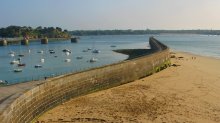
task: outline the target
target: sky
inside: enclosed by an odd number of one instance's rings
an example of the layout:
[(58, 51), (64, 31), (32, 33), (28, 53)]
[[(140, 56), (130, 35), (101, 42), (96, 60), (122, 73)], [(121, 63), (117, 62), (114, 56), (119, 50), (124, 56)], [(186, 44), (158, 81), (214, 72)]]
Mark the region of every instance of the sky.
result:
[(0, 27), (6, 27), (12, 25), (25, 26), (38, 27), (36, 26), (51, 27), (59, 27), (70, 30), (75, 30), (118, 29), (169, 29), (173, 30), (178, 29), (220, 29), (220, 0), (0, 0)]

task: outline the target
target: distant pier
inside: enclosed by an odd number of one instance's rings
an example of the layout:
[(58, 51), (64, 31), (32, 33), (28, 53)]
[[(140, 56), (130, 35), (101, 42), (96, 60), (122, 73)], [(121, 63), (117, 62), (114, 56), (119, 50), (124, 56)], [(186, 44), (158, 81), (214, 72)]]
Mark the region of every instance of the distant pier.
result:
[(0, 41), (0, 46), (7, 46), (8, 42), (7, 44), (7, 40), (3, 39), (1, 40)]
[[(69, 40), (70, 38), (49, 38), (35, 39), (31, 39), (23, 38), (25, 39), (19, 38), (6, 38), (4, 39), (0, 39), (0, 46), (15, 45), (29, 45), (30, 42), (34, 41), (38, 41), (42, 44), (48, 44), (50, 39), (51, 42), (52, 41), (54, 40), (55, 41)], [(71, 37), (71, 42), (72, 42), (72, 38)], [(74, 42), (76, 43), (79, 41)], [(79, 38), (75, 39), (78, 40), (78, 39)]]
[(29, 40), (25, 38), (22, 40), (21, 41), (21, 45), (28, 45), (29, 44)]
[(79, 39), (79, 37), (72, 37), (71, 39), (71, 43), (78, 43)]
[(48, 44), (48, 38), (44, 38), (42, 39), (41, 40), (41, 44)]

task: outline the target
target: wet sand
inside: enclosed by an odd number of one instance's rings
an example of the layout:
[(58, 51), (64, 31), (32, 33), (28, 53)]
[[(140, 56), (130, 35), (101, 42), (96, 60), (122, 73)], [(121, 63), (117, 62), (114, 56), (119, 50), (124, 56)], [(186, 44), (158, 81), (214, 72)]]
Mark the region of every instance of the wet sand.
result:
[(220, 122), (220, 60), (214, 58), (197, 56), (185, 53), (176, 53), (175, 56), (184, 58), (172, 58), (172, 64), (176, 64), (175, 65), (151, 76), (121, 86), (98, 92), (72, 99), (69, 101), (43, 114), (37, 121), (47, 123), (57, 123), (66, 122), (73, 123), (78, 122), (89, 123), (93, 122), (97, 123), (112, 122), (120, 123), (118, 122), (135, 123), (135, 122), (146, 123), (216, 123)]

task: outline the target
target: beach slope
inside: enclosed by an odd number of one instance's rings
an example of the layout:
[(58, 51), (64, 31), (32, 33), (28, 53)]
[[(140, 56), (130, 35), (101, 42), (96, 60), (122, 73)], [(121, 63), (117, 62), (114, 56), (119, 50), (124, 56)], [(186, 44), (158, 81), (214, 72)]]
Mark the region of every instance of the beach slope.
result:
[(220, 122), (220, 60), (212, 58), (193, 55), (191, 54), (177, 52), (179, 53), (172, 54), (176, 56), (172, 60), (172, 66), (160, 72), (148, 77), (123, 85), (106, 90), (75, 98), (47, 112), (35, 121), (37, 122), (41, 122), (43, 121), (47, 123), (60, 122), (83, 122), (87, 123), (92, 122), (125, 122), (164, 123), (215, 123)]

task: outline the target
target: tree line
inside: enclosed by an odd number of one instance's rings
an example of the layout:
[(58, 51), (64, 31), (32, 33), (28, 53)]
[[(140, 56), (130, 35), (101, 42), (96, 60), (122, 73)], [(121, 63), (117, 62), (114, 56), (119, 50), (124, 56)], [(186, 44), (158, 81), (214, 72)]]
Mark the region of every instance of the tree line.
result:
[(77, 30), (73, 31), (63, 30), (62, 28), (58, 27), (42, 27), (40, 26), (35, 28), (24, 26), (9, 26), (5, 28), (0, 28), (0, 37), (5, 38), (12, 38), (23, 37), (27, 37), (31, 39), (43, 38), (47, 37), (48, 38), (70, 38), (72, 34), (73, 35), (77, 36), (92, 35), (135, 35), (154, 34), (162, 34), (166, 33), (177, 34), (193, 34), (212, 35), (220, 35), (220, 30), (153, 30), (149, 29), (143, 30), (130, 30), (132, 29), (124, 30)]
[(45, 38), (45, 37), (50, 38), (67, 38), (71, 37), (68, 31), (69, 30), (64, 30), (59, 27), (53, 28), (55, 27), (44, 27), (38, 26), (40, 27), (35, 28), (24, 26), (9, 26), (5, 28), (0, 28), (0, 37), (5, 38), (12, 38), (23, 37), (32, 39)]
[(86, 35), (136, 35), (153, 34), (163, 34), (167, 33), (172, 34), (193, 34), (210, 35), (220, 35), (220, 30), (152, 30), (148, 29), (144, 30), (134, 30), (128, 29), (130, 30), (82, 30), (70, 31), (70, 34), (73, 35), (81, 36)]

